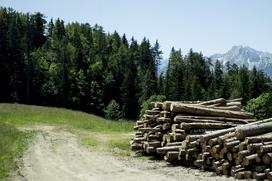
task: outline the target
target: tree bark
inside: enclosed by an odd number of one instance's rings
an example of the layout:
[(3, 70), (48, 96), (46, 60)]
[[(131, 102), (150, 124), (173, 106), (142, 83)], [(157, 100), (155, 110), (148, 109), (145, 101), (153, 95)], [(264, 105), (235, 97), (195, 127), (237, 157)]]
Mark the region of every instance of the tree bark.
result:
[(244, 138), (248, 136), (253, 136), (266, 133), (272, 131), (272, 118), (257, 122), (254, 124), (250, 124), (242, 126), (236, 129), (235, 133), (237, 138), (240, 139)]
[(243, 119), (248, 119), (253, 118), (253, 114), (245, 112), (236, 111), (222, 110), (217, 109), (209, 108), (193, 105), (178, 103), (172, 103), (171, 106), (170, 110), (173, 112), (180, 113), (189, 113), (194, 115), (213, 116), (225, 117)]

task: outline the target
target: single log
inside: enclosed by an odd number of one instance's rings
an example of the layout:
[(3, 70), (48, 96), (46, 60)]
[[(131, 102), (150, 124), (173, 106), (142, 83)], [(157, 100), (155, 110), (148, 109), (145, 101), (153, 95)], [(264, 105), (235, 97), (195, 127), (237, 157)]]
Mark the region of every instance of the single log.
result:
[(182, 142), (174, 142), (170, 143), (167, 143), (166, 146), (181, 146), (182, 144)]
[(243, 160), (244, 158), (245, 157), (249, 155), (253, 153), (247, 150), (243, 150), (243, 151), (238, 152), (237, 156), (237, 160), (240, 164)]
[(225, 159), (222, 159), (218, 161), (214, 161), (212, 164), (215, 169), (220, 166), (225, 162)]
[(251, 152), (258, 152), (256, 151), (260, 149), (259, 148), (264, 144), (262, 143), (255, 143), (251, 144), (248, 144), (247, 146), (247, 150), (249, 150)]
[(260, 136), (246, 137), (245, 140), (246, 144), (254, 143), (265, 142), (272, 141), (272, 133), (265, 133), (267, 134), (259, 135)]
[(233, 124), (229, 124), (215, 123), (181, 123), (180, 127), (186, 131), (186, 130), (195, 129), (222, 129), (233, 127), (237, 126)]
[(230, 132), (235, 131), (235, 128), (227, 128), (229, 129), (225, 129), (212, 132), (208, 134), (203, 135), (199, 136), (201, 137), (199, 138), (202, 143), (203, 143), (212, 138), (218, 137), (222, 135), (226, 134)]
[(218, 98), (220, 99), (216, 99), (202, 102), (197, 105), (211, 105), (215, 104), (222, 105), (226, 105), (226, 100), (223, 98)]
[(272, 152), (272, 144), (268, 145), (264, 145), (260, 147), (260, 152), (263, 153)]
[(187, 143), (188, 142), (192, 142), (197, 140), (203, 135), (187, 135), (185, 139)]
[(158, 124), (159, 123), (168, 122), (172, 122), (171, 119), (171, 118), (160, 117), (158, 118), (157, 119)]
[(156, 110), (147, 110), (146, 109), (145, 114), (154, 116), (160, 113), (160, 111)]
[(237, 166), (233, 166), (231, 169), (231, 176), (235, 177), (236, 172), (237, 173), (245, 170), (245, 168), (244, 168), (240, 165), (235, 165)]
[(134, 126), (134, 130), (138, 130), (139, 128), (143, 128), (145, 126), (142, 124), (140, 125)]
[(155, 153), (156, 152), (156, 148), (152, 147), (148, 147), (144, 150), (146, 150), (146, 153)]
[(144, 137), (140, 137), (132, 139), (136, 142), (141, 142), (146, 140), (146, 138)]
[(154, 121), (159, 117), (158, 113), (157, 115), (149, 115), (145, 114), (143, 115), (144, 119), (152, 121)]
[(130, 146), (132, 151), (136, 151), (141, 150), (143, 149), (143, 145), (140, 143), (132, 143)]
[(177, 115), (174, 119), (174, 122), (179, 123), (222, 123), (222, 121), (213, 120), (197, 119), (189, 118), (185, 118), (178, 116)]
[(178, 151), (180, 147), (181, 146), (165, 146), (167, 147), (157, 148), (156, 150), (158, 154), (165, 154), (169, 151)]
[(236, 153), (239, 151), (239, 145), (237, 145), (230, 149), (231, 150), (231, 152)]
[(260, 180), (264, 180), (266, 178), (266, 174), (264, 173), (260, 173), (254, 172), (252, 176), (254, 178), (252, 179)]
[(173, 162), (178, 160), (178, 158), (179, 152), (177, 151), (168, 151), (164, 157), (164, 160), (168, 162)]
[(154, 141), (152, 142), (147, 142), (147, 146), (149, 147), (153, 147), (156, 148), (161, 146), (161, 142), (159, 141)]
[(218, 137), (218, 143), (222, 145), (226, 139), (227, 139), (231, 138), (235, 136), (235, 133), (233, 132), (231, 132), (229, 133)]
[(173, 112), (180, 113), (188, 113), (197, 115), (212, 116), (220, 116), (233, 118), (237, 118), (246, 119), (253, 118), (253, 114), (250, 113), (237, 111), (221, 110), (210, 108), (203, 107), (194, 105), (191, 105), (179, 103), (172, 103), (171, 106), (170, 110)]
[(204, 160), (200, 159), (202, 160), (198, 159), (194, 161), (193, 164), (195, 167), (201, 168), (204, 164)]
[(136, 126), (141, 125), (144, 123), (142, 120), (137, 120), (136, 122)]
[(219, 175), (221, 175), (223, 171), (223, 170), (222, 166), (220, 166), (216, 168), (216, 173)]
[(241, 142), (239, 146), (239, 151), (241, 151), (247, 149), (247, 144), (245, 142)]
[(263, 155), (262, 156), (262, 162), (266, 165), (270, 165), (272, 156), (272, 153), (267, 153)]
[(254, 124), (250, 124), (241, 126), (236, 129), (235, 133), (237, 138), (240, 139), (250, 136), (252, 136), (267, 133), (272, 131), (272, 118), (257, 122)]
[(219, 153), (220, 148), (221, 149), (220, 145), (216, 145), (212, 147), (212, 153), (217, 154), (215, 153)]
[(235, 105), (233, 106), (219, 106), (211, 107), (215, 109), (226, 110), (237, 111), (241, 111), (241, 108)]
[(230, 170), (228, 169), (232, 166), (231, 165), (228, 161), (225, 161), (222, 165), (223, 170)]
[(255, 119), (243, 119), (233, 118), (221, 117), (217, 117), (201, 116), (195, 116), (189, 115), (191, 116), (180, 115), (175, 116), (178, 118), (191, 119), (209, 120), (212, 120), (224, 122), (230, 122), (242, 124), (248, 124), (246, 123), (256, 121)]
[(270, 173), (267, 173), (267, 178), (268, 180), (272, 180), (272, 172), (268, 172)]
[(178, 133), (183, 133), (184, 135), (185, 131), (181, 129), (176, 129), (175, 132)]
[(218, 138), (213, 138), (209, 140), (208, 143), (210, 146), (215, 146), (213, 145), (218, 144)]
[(235, 99), (227, 100), (227, 103), (236, 102), (242, 102), (243, 98), (237, 98)]
[(210, 157), (211, 153), (210, 155), (210, 152), (203, 152), (202, 156), (202, 160), (203, 158), (204, 160), (209, 157)]
[(242, 106), (241, 102), (229, 102), (225, 105), (228, 106), (236, 106), (240, 108), (241, 110)]
[(243, 166), (248, 166), (255, 163), (256, 161), (257, 156), (258, 158), (258, 154), (254, 154), (244, 157), (243, 161), (242, 165), (243, 163)]
[(161, 102), (155, 102), (154, 107), (157, 108), (162, 109), (163, 105), (163, 103)]
[(241, 142), (238, 140), (233, 140), (235, 141), (227, 142), (225, 143), (224, 146), (229, 149), (240, 144)]
[(270, 168), (266, 168), (263, 172), (267, 175), (271, 170)]

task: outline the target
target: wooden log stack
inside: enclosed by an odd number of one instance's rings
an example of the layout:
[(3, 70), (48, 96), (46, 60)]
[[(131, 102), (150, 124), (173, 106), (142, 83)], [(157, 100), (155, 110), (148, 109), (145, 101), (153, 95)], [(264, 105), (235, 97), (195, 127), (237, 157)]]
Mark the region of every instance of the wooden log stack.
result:
[(162, 155), (167, 162), (184, 164), (198, 167), (204, 169), (215, 171), (218, 174), (222, 174), (234, 177), (240, 179), (272, 180), (272, 118), (260, 121), (256, 121), (251, 113), (241, 111), (241, 99), (227, 100), (221, 98), (213, 100), (200, 102), (196, 101), (177, 102), (169, 101), (152, 103), (152, 109), (146, 111), (142, 119), (136, 122), (135, 129), (135, 135), (131, 142), (131, 149), (153, 155)]
[(230, 175), (238, 179), (247, 179), (266, 180), (264, 179), (272, 180), (272, 172), (271, 168), (272, 164), (272, 119), (268, 119), (238, 126), (234, 128), (227, 129), (214, 132), (201, 136), (198, 140), (202, 147), (202, 156), (198, 158), (196, 162), (201, 163), (200, 167), (216, 171), (219, 174)]

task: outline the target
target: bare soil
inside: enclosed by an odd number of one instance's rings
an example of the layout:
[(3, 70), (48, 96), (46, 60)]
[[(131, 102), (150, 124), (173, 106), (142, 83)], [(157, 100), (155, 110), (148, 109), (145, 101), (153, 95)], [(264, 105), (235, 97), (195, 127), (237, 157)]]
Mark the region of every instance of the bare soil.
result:
[(18, 181), (102, 181), (106, 180), (117, 181), (166, 181), (176, 180), (189, 181), (197, 181), (210, 180), (214, 181), (219, 180), (221, 181), (234, 180), (233, 178), (222, 177), (218, 176), (211, 172), (206, 172), (195, 169), (188, 168), (180, 166), (172, 166), (163, 161), (154, 160), (150, 158), (142, 157), (125, 157), (117, 156), (110, 152), (105, 152), (87, 148), (78, 143), (77, 137), (72, 133), (50, 126), (37, 126), (39, 127), (26, 128), (31, 130), (35, 129), (40, 130), (21, 160), (19, 162), (19, 168), (14, 177), (13, 180)]

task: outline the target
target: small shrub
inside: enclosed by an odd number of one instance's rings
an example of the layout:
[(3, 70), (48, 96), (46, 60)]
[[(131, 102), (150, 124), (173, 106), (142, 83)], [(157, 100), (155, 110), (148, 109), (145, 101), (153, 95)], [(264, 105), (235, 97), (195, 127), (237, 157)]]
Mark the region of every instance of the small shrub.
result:
[(121, 116), (120, 105), (114, 100), (112, 100), (108, 105), (106, 108), (105, 112), (106, 113), (105, 116), (107, 119), (117, 120), (121, 118)]
[(254, 99), (251, 99), (244, 108), (247, 111), (253, 113), (256, 118), (259, 119), (264, 119), (272, 117), (272, 93), (263, 93), (258, 97)]
[(152, 108), (151, 106), (151, 102), (155, 102), (157, 101), (161, 102), (166, 100), (166, 97), (163, 95), (152, 95), (150, 98), (143, 102), (141, 106), (140, 117), (142, 117), (144, 115), (145, 111)]

